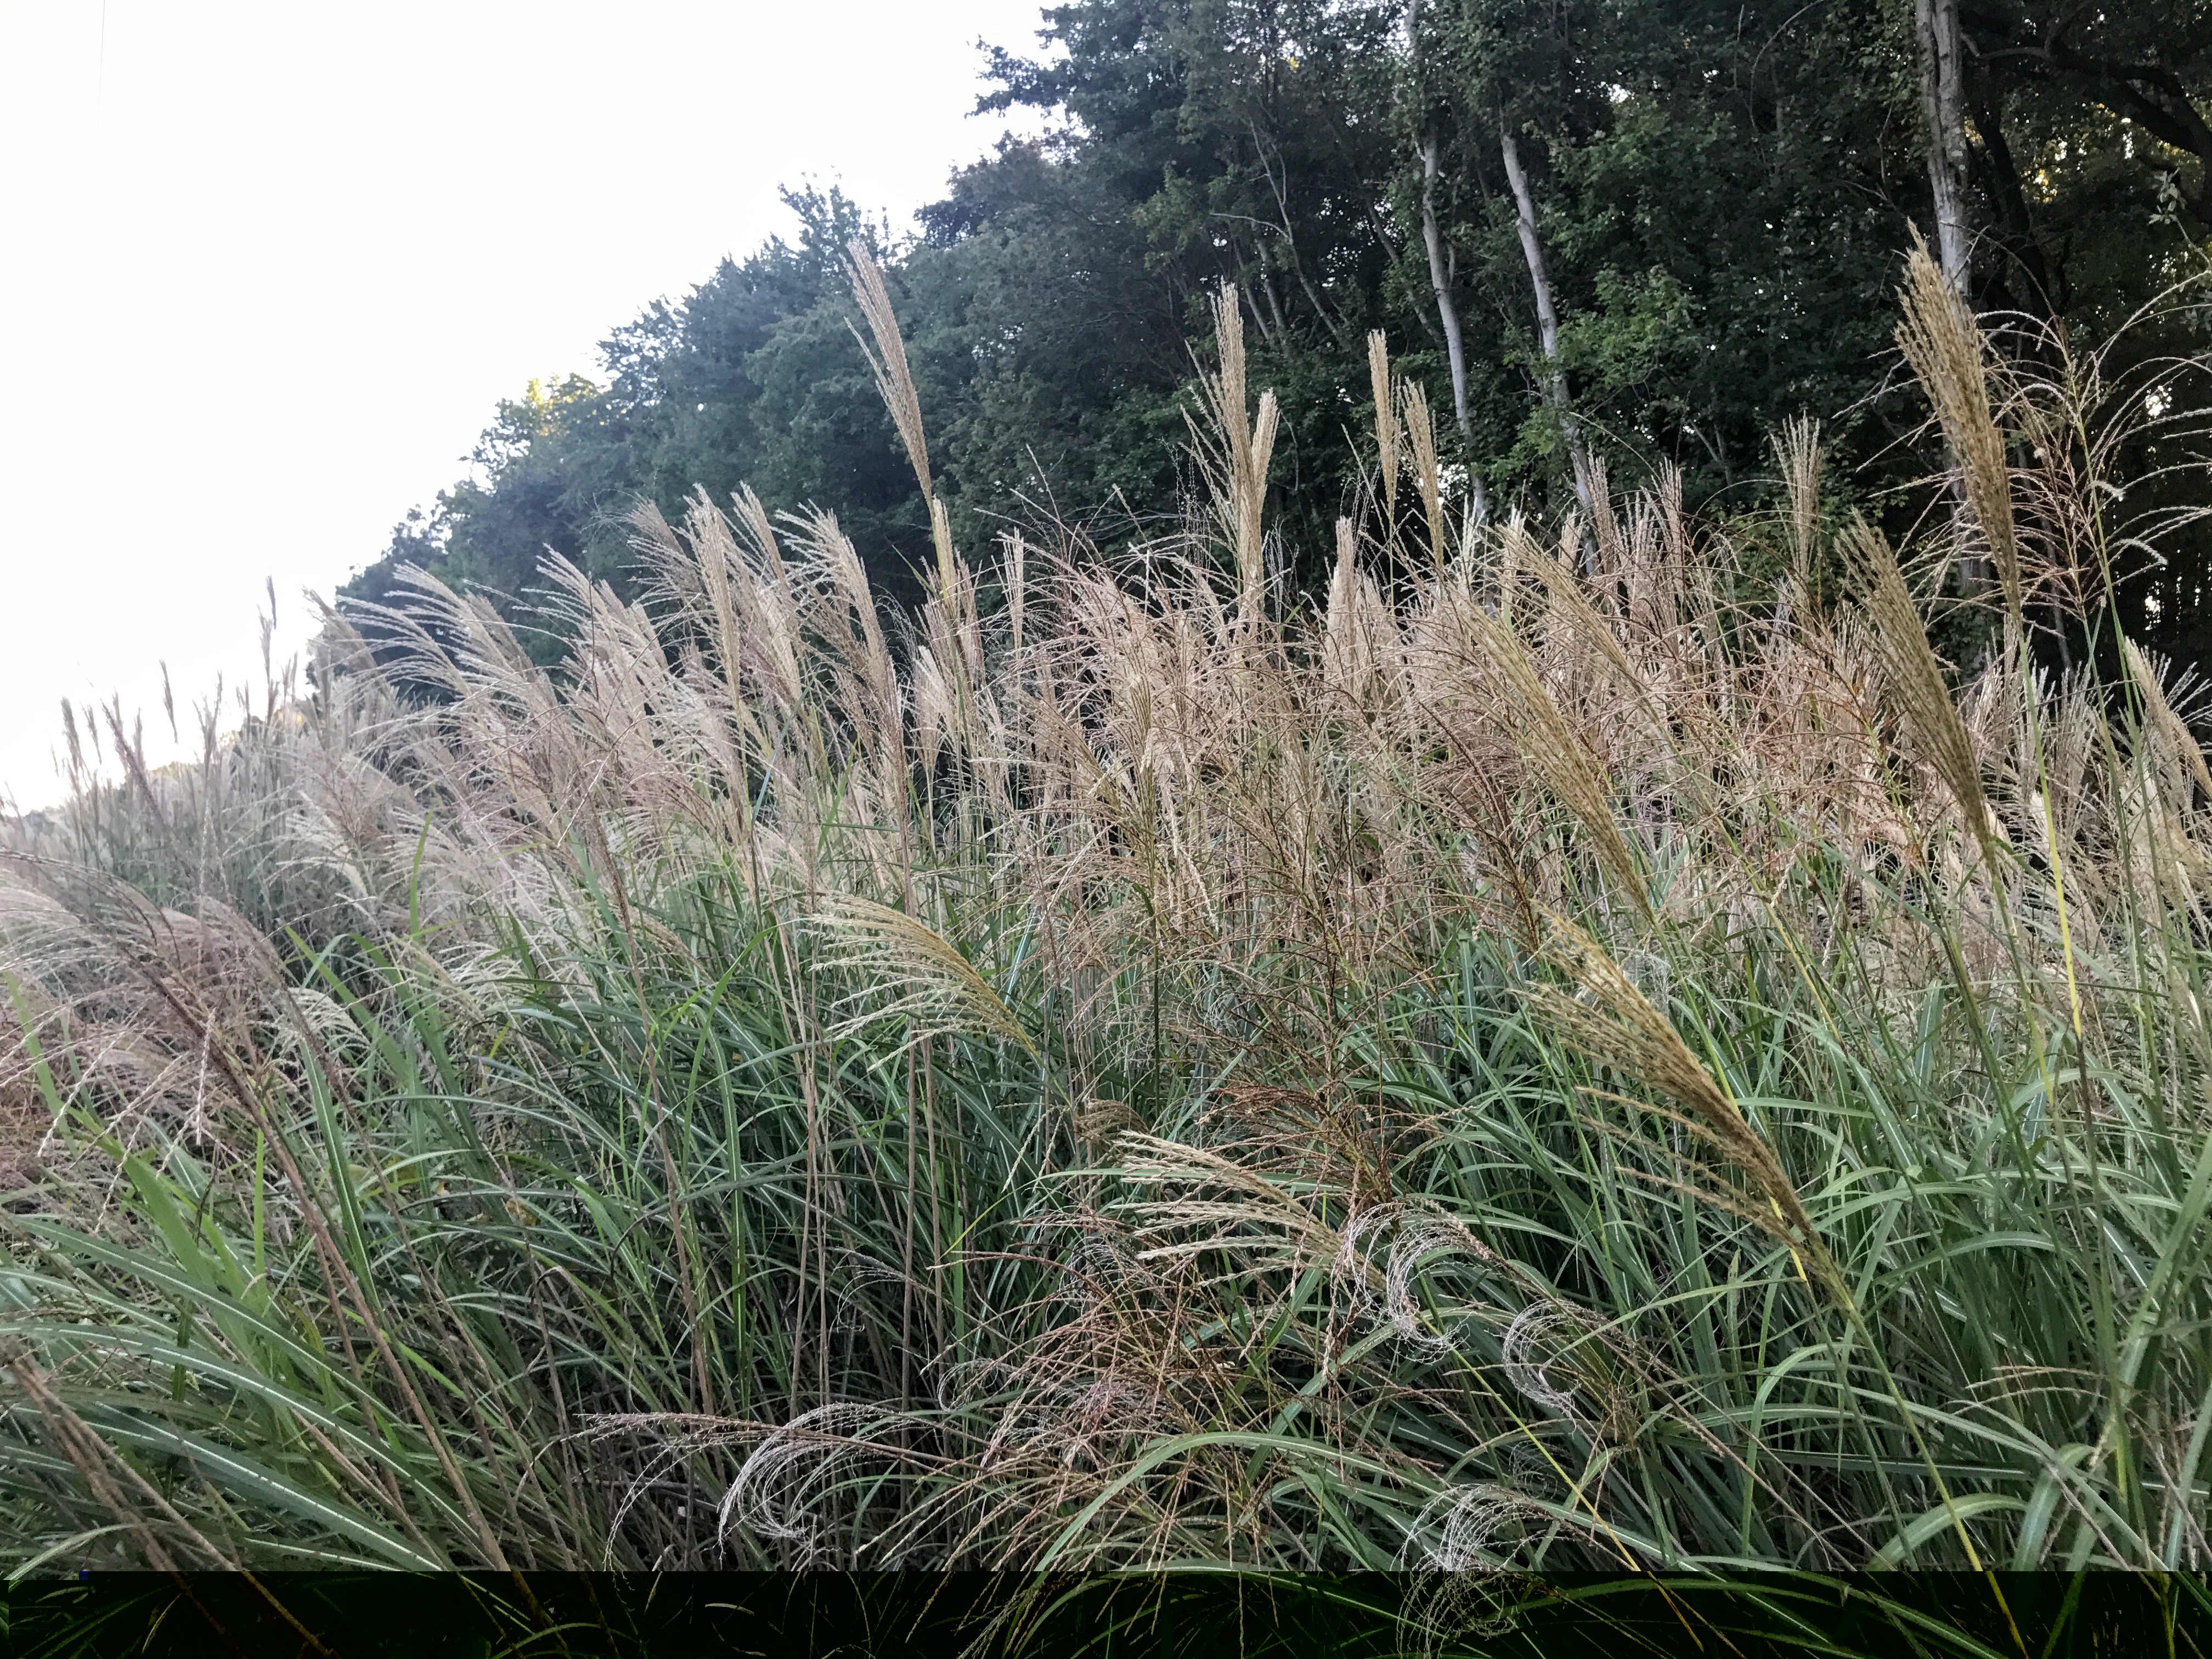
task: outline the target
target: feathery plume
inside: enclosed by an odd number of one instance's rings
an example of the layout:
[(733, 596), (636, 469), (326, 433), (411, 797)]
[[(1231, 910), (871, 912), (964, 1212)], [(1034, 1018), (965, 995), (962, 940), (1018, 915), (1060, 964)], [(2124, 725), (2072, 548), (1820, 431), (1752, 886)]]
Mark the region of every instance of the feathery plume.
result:
[(2133, 641), (2123, 638), (2122, 651), (2127, 672), (2137, 689), (2148, 725), (2172, 751), (2173, 763), (2186, 769), (2194, 782), (2203, 791), (2209, 802), (2212, 802), (2212, 769), (2208, 767), (2202, 745), (2166, 697), (2158, 672), (2151, 661)]
[(1994, 872), (2000, 842), (1996, 819), (1986, 801), (1974, 747), (1948, 690), (1893, 553), (1881, 533), (1855, 512), (1844, 533), (1844, 546), (1852, 557), (1863, 603), (1874, 626), (1874, 643), (1898, 712), (1921, 757), (1949, 787)]
[(2018, 627), (2025, 597), (2004, 441), (1993, 419), (1985, 366), (1984, 338), (1969, 309), (1933, 260), (1916, 233), (1900, 295), (1904, 314), (1896, 331), (1898, 343), (1934, 407), (1963, 477), (1967, 499), (1988, 541), (2010, 621)]
[(1006, 592), (1012, 648), (1018, 657), (1023, 647), (1026, 591), (1026, 544), (1019, 532), (1012, 532), (1001, 538), (1005, 551)]
[(1205, 380), (1210, 404), (1226, 447), (1228, 507), (1239, 582), (1239, 632), (1249, 638), (1259, 627), (1264, 585), (1264, 532), (1262, 514), (1267, 474), (1279, 418), (1279, 404), (1273, 391), (1261, 393), (1255, 419), (1247, 410), (1247, 369), (1239, 294), (1235, 284), (1223, 284), (1213, 307), (1219, 361), (1218, 372)]
[(878, 983), (904, 988), (890, 1006), (861, 1010), (861, 1022), (890, 1014), (912, 1019), (918, 1030), (939, 1032), (981, 1030), (1036, 1054), (1034, 1043), (1008, 1006), (957, 946), (942, 933), (908, 913), (850, 894), (830, 896), (814, 917), (814, 925), (832, 944), (834, 962)]
[(852, 330), (869, 362), (877, 386), (907, 452), (921, 495), (927, 501), (934, 495), (918, 394), (908, 364), (903, 340), (882, 271), (865, 242), (856, 237), (849, 245), (847, 272), (853, 293), (875, 343), (872, 351), (856, 327)]
[(1442, 504), (1441, 477), (1433, 422), (1424, 389), (1417, 382), (1405, 382), (1401, 397), (1405, 426), (1417, 481), (1427, 520), (1434, 568), (1440, 574), (1447, 562), (1447, 544)]
[(1368, 335), (1368, 357), (1380, 472), (1383, 489), (1386, 521), (1395, 526), (1401, 459), (1399, 453), (1399, 423), (1394, 405), (1385, 331), (1376, 329)]
[(1636, 861), (1612, 813), (1612, 788), (1601, 766), (1543, 684), (1522, 641), (1503, 623), (1477, 606), (1468, 606), (1464, 622), (1483, 649), (1486, 663), (1498, 672), (1510, 695), (1518, 720), (1514, 723), (1523, 757), (1551, 793), (1574, 812), (1591, 837), (1596, 854), (1624, 894), (1648, 918), (1650, 906)]
[(1765, 1225), (1829, 1271), (1815, 1229), (1774, 1153), (1682, 1039), (1668, 1018), (1645, 997), (1608, 951), (1573, 923), (1555, 915), (1547, 916), (1544, 955), (1573, 981), (1589, 1000), (1546, 985), (1530, 994), (1552, 1025), (1583, 1052), (1672, 1098), (1689, 1113), (1692, 1127), (1756, 1181), (1781, 1226)]
[(1820, 443), (1821, 422), (1811, 416), (1802, 414), (1787, 421), (1772, 442), (1787, 500), (1792, 572), (1801, 599), (1808, 586), (1820, 523), (1818, 484), (1825, 453)]

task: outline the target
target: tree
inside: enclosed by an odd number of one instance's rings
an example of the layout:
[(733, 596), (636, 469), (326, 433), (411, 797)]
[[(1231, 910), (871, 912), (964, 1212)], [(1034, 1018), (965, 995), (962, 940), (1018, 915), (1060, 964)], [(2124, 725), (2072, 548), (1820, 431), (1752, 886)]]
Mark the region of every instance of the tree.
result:
[(1970, 232), (1967, 218), (1968, 155), (1964, 109), (1964, 48), (1960, 27), (1959, 0), (1914, 0), (1916, 43), (1920, 67), (1923, 110), (1940, 269), (1960, 293), (1968, 292)]
[[(1978, 307), (2027, 310), (2094, 338), (2203, 260), (2209, 149), (2197, 110), (2212, 50), (2205, 0), (2154, 0), (2103, 13), (2045, 0), (1071, 0), (1042, 14), (1046, 56), (994, 55), (979, 106), (1042, 112), (1047, 131), (963, 167), (903, 240), (833, 191), (790, 194), (799, 228), (611, 333), (592, 380), (549, 383), (501, 410), (465, 481), (406, 524), (354, 591), (381, 592), (405, 559), (488, 589), (516, 592), (548, 546), (621, 583), (631, 506), (752, 483), (769, 500), (834, 509), (880, 583), (898, 592), (930, 556), (928, 516), (855, 340), (842, 250), (862, 234), (884, 263), (957, 540), (974, 551), (1005, 526), (995, 513), (1066, 515), (1109, 544), (1180, 521), (1196, 479), (1176, 459), (1222, 284), (1237, 285), (1255, 386), (1276, 391), (1283, 417), (1268, 505), (1297, 580), (1317, 575), (1338, 515), (1366, 512), (1368, 334), (1384, 331), (1393, 367), (1454, 416), (1441, 441), (1465, 511), (1588, 491), (1599, 463), (1618, 477), (1671, 464), (1691, 504), (1712, 512), (1759, 507), (1773, 430), (1802, 411), (1823, 416), (1837, 484), (1869, 501), (1935, 466), (1914, 403), (1891, 390), (1891, 282), (1911, 225), (1954, 229), (1956, 273)], [(2136, 584), (2142, 623), (2179, 640), (2199, 613), (2202, 557)], [(1923, 21), (1947, 40), (1955, 19), (1957, 51), (1923, 60)], [(1929, 110), (1966, 150), (1928, 143)], [(2139, 356), (2182, 343), (2144, 331)]]

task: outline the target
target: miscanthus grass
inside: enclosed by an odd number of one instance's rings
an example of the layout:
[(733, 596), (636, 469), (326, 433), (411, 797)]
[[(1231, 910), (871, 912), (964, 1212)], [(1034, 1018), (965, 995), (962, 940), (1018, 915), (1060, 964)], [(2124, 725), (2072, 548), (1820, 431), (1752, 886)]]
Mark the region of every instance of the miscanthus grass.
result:
[[(1911, 547), (1823, 507), (1818, 428), (1798, 423), (1778, 444), (1787, 501), (1771, 526), (1691, 522), (1668, 474), (1563, 524), (1458, 522), (1424, 404), (1374, 350), (1376, 477), (1311, 601), (1273, 585), (1263, 507), (1275, 405), (1249, 393), (1232, 295), (1196, 453), (1214, 493), (1186, 531), (1109, 564), (1070, 531), (960, 550), (940, 505), (927, 603), (895, 623), (833, 518), (738, 498), (635, 526), (652, 596), (628, 607), (556, 559), (544, 601), (568, 655), (543, 672), (487, 603), (419, 577), (407, 605), (328, 619), (307, 681), (191, 766), (153, 775), (117, 710), (72, 803), (0, 864), (7, 1180), (0, 1302), (0, 1556), (18, 1573), (47, 1566), (1411, 1568), (1722, 1574), (1748, 1569), (2204, 1569), (2212, 1428), (2211, 780), (2181, 692), (2110, 620), (2111, 572), (2158, 526), (2130, 519), (2110, 410), (2142, 400), (2064, 349), (2002, 359), (1917, 257), (1901, 337), (1964, 477)], [(922, 414), (879, 277), (855, 270), (872, 359), (926, 490)], [(1985, 644), (1964, 665), (1939, 657), (1923, 623), (1944, 570), (1979, 568)], [(2033, 639), (2060, 612), (2092, 664), (2054, 678)], [(1747, 577), (1746, 539), (1770, 536), (1780, 588)]]

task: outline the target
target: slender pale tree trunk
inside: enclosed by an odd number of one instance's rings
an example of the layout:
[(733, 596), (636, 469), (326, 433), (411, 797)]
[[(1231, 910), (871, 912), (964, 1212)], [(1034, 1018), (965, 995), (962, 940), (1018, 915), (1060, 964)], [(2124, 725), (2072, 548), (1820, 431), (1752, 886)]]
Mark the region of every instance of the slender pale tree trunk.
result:
[(1545, 392), (1557, 416), (1569, 453), (1577, 496), (1586, 520), (1593, 507), (1589, 464), (1578, 423), (1570, 408), (1564, 371), (1559, 360), (1559, 322), (1532, 194), (1520, 157), (1516, 136), (1509, 125), (1501, 128), (1501, 146), (1505, 171), (1515, 198), (1518, 233), (1531, 278), (1539, 327), (1539, 343), (1544, 363)]
[(1435, 203), (1436, 186), (1440, 170), (1437, 139), (1432, 132), (1423, 135), (1417, 149), (1423, 166), (1422, 225), (1431, 283), (1448, 353), (1455, 420), (1468, 465), (1471, 507), (1477, 523), (1487, 523), (1486, 488), (1473, 461), (1473, 435), (1468, 411), (1465, 351), (1460, 319), (1451, 289), (1454, 263), (1442, 234)]
[(1923, 116), (1928, 130), (1928, 164), (1935, 209), (1938, 264), (1943, 274), (1962, 296), (1967, 293), (1970, 248), (1966, 197), (1969, 156), (1964, 122), (1964, 60), (1957, 0), (1915, 0), (1916, 33), (1921, 68)]
[[(1923, 113), (1927, 132), (1927, 158), (1936, 222), (1937, 264), (1948, 283), (1962, 299), (1969, 295), (1970, 259), (1966, 204), (1966, 183), (1969, 156), (1964, 126), (1964, 67), (1958, 0), (1915, 0), (1916, 40), (1922, 75)], [(1955, 571), (1961, 591), (1972, 597), (1987, 592), (1991, 582), (1987, 558), (1971, 551), (1960, 558)], [(1954, 480), (1952, 507), (1954, 524), (1964, 524), (1966, 503), (1960, 485)]]

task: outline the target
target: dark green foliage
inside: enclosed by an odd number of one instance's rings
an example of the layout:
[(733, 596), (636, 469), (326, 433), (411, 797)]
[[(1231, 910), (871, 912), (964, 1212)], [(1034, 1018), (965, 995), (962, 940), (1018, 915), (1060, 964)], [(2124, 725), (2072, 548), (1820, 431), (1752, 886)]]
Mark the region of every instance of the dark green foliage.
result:
[[(525, 597), (549, 550), (576, 562), (593, 576), (621, 581), (628, 566), (629, 515), (641, 497), (673, 508), (696, 488), (724, 500), (742, 482), (777, 500), (832, 503), (854, 536), (878, 556), (879, 577), (902, 572), (901, 557), (927, 547), (927, 526), (872, 380), (846, 323), (850, 310), (842, 261), (852, 240), (880, 243), (883, 234), (838, 192), (785, 191), (801, 223), (796, 244), (776, 239), (743, 261), (727, 260), (678, 307), (659, 301), (602, 343), (603, 384), (574, 374), (550, 386), (533, 381), (520, 398), (505, 401), (471, 458), (472, 474), (398, 526), (387, 554), (347, 585), (349, 597), (380, 601), (393, 591), (401, 566), (421, 564), (457, 586), (515, 599)], [(558, 643), (550, 634), (532, 641), (540, 661), (555, 659)]]
[[(910, 570), (928, 558), (927, 517), (854, 340), (840, 259), (855, 235), (887, 256), (958, 540), (975, 550), (1013, 520), (1065, 518), (1109, 547), (1180, 514), (1193, 481), (1176, 463), (1210, 291), (1234, 281), (1246, 301), (1255, 378), (1283, 400), (1273, 502), (1285, 547), (1327, 549), (1330, 521), (1355, 507), (1365, 333), (1386, 329), (1401, 369), (1425, 381), (1448, 458), (1474, 467), (1496, 505), (1559, 506), (1567, 477), (1558, 416), (1541, 397), (1532, 291), (1498, 151), (1509, 128), (1525, 158), (1562, 319), (1561, 353), (1573, 412), (1620, 479), (1674, 464), (1692, 507), (1732, 514), (1768, 497), (1768, 434), (1800, 411), (1820, 416), (1844, 494), (1910, 517), (1927, 497), (1893, 495), (1938, 465), (1917, 398), (1898, 392), (1884, 291), (1914, 223), (1929, 222), (1911, 10), (1899, 0), (1832, 0), (1817, 7), (1693, 0), (1075, 0), (1043, 12), (1043, 58), (994, 51), (981, 109), (1044, 111), (1051, 131), (961, 168), (903, 242), (834, 191), (787, 192), (799, 230), (717, 270), (681, 302), (658, 301), (606, 340), (598, 381), (573, 377), (501, 404), (465, 481), (398, 526), (389, 551), (347, 589), (374, 599), (411, 562), (460, 583), (518, 596), (548, 547), (627, 590), (627, 514), (643, 498), (672, 516), (695, 488), (722, 501), (737, 485), (835, 511), (881, 587), (911, 600)], [(2152, 295), (2203, 267), (2212, 136), (2192, 103), (2212, 64), (2212, 14), (2197, 0), (2163, 0), (2094, 15), (2045, 0), (2000, 0), (1966, 9), (1977, 302), (2104, 337)], [(2185, 544), (2163, 574), (2135, 573), (2128, 622), (2140, 635), (2186, 649), (2197, 629), (2203, 550)], [(1468, 355), (1467, 421), (1458, 427), (1422, 232), (1422, 143), (1441, 163), (1432, 197)], [(2129, 346), (2138, 362), (2189, 347), (2166, 330)]]

